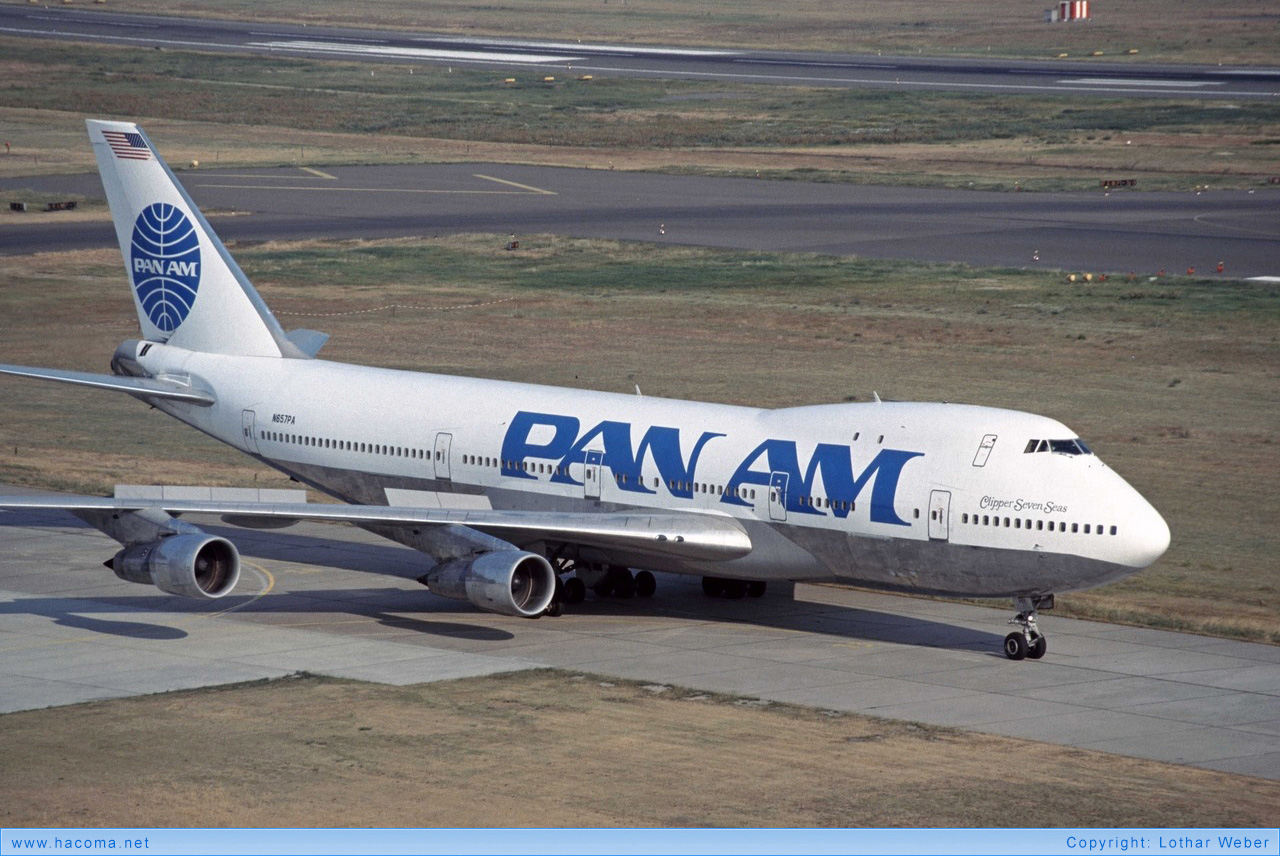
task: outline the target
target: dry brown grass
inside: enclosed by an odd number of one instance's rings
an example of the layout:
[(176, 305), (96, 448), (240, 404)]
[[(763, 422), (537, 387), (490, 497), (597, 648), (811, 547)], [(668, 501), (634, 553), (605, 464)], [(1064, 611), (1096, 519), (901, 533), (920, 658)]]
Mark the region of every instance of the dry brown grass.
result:
[(555, 672), (526, 673), (400, 688), (312, 678), (105, 702), (0, 716), (0, 825), (58, 827), (528, 826), (997, 827), (1024, 824), (1027, 814), (1008, 810), (1035, 793), (1035, 824), (1116, 827), (1259, 827), (1273, 825), (1280, 784), (1098, 753), (901, 723)]

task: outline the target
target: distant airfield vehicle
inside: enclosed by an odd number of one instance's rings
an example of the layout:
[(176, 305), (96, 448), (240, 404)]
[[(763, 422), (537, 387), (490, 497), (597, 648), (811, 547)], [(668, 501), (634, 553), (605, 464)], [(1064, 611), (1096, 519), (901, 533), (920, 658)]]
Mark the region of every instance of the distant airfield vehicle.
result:
[(769, 580), (824, 580), (936, 595), (1014, 598), (1018, 613), (1003, 648), (1012, 660), (1043, 657), (1048, 646), (1036, 623), (1037, 609), (1051, 606), (1055, 592), (1105, 584), (1149, 566), (1169, 547), (1170, 531), (1159, 513), (1063, 424), (1035, 414), (958, 404), (883, 402), (817, 405), (770, 410), (383, 369), (316, 359), (327, 334), (283, 329), (140, 127), (131, 123), (89, 120), (87, 125), (132, 287), (142, 337), (119, 345), (109, 375), (5, 365), (4, 373), (124, 392), (349, 505), (116, 497), (0, 497), (0, 507), (64, 509), (124, 545), (107, 564), (122, 578), (194, 598), (221, 598), (237, 584), (241, 564), (235, 545), (178, 518), (204, 512), (241, 525), (272, 527), (302, 520), (344, 520), (430, 555), (422, 581), (432, 592), (511, 616), (557, 615), (587, 595), (627, 597), (653, 595), (656, 571), (700, 576), (707, 596), (761, 596)]

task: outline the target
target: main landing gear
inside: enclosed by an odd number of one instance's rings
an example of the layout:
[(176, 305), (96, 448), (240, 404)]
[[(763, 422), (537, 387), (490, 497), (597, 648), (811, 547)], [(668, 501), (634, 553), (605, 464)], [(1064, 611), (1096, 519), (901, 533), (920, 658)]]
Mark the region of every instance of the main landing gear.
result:
[(765, 594), (767, 587), (767, 582), (758, 580), (750, 581), (712, 577), (702, 577), (702, 587), (704, 594), (710, 597), (725, 597), (731, 599), (740, 599), (746, 596), (757, 598)]
[[(629, 599), (633, 597), (647, 598), (655, 595), (657, 582), (653, 573), (643, 570), (634, 573), (627, 567), (563, 559), (552, 559), (557, 571), (556, 591), (544, 615), (559, 617), (566, 606), (583, 603), (589, 590), (598, 598)], [(760, 598), (766, 593), (767, 585), (763, 580), (741, 580), (707, 576), (702, 578), (702, 590), (707, 596), (740, 599), (745, 597)]]
[[(656, 591), (656, 579), (653, 573), (644, 570), (634, 573), (628, 568), (621, 566), (574, 562), (558, 560), (556, 592), (545, 614), (554, 617), (561, 615), (565, 604), (574, 605), (584, 602), (588, 589), (601, 598), (612, 596), (621, 599), (636, 597), (647, 598), (653, 596)], [(574, 574), (561, 580), (559, 574)]]
[(1011, 660), (1036, 659), (1043, 658), (1047, 651), (1047, 639), (1039, 630), (1036, 621), (1037, 609), (1052, 609), (1054, 604), (1054, 594), (1049, 594), (1032, 597), (1020, 597), (1015, 599), (1015, 606), (1020, 612), (1007, 623), (1020, 625), (1021, 629), (1010, 633), (1005, 637), (1003, 647), (1005, 655)]

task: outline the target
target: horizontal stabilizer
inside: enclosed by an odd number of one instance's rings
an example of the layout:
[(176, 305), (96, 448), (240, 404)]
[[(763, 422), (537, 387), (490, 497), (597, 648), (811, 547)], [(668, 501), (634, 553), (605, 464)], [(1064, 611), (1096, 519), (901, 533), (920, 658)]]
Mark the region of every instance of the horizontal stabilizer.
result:
[(310, 357), (315, 357), (330, 338), (329, 334), (318, 331), (300, 328), (287, 332), (287, 337), (300, 351)]
[(385, 506), (333, 505), (302, 503), (241, 502), (171, 499), (139, 499), (52, 495), (0, 497), (0, 508), (131, 512), (152, 509), (174, 514), (207, 514), (250, 519), (259, 527), (273, 519), (281, 522), (307, 520), (386, 526), (465, 526), (508, 541), (525, 543), (536, 540), (567, 542), (606, 549), (619, 548), (648, 554), (695, 560), (729, 560), (747, 555), (753, 547), (749, 537), (737, 522), (728, 517), (695, 514), (626, 512), (612, 513), (555, 513), (478, 509), (451, 509)]
[(30, 378), (55, 381), (110, 391), (125, 392), (143, 399), (154, 398), (186, 402), (202, 406), (211, 406), (217, 401), (211, 391), (197, 389), (174, 380), (129, 377), (74, 371), (0, 364), (0, 373)]

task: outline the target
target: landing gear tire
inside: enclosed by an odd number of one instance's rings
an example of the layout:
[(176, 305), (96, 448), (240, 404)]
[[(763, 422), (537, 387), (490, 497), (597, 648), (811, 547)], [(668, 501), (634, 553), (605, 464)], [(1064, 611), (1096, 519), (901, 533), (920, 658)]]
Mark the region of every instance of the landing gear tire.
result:
[(1009, 634), (1004, 639), (1004, 653), (1010, 660), (1039, 659), (1044, 657), (1047, 651), (1047, 640), (1039, 630), (1036, 622), (1037, 610), (1041, 608), (1052, 609), (1054, 604), (1054, 594), (1048, 593), (1034, 596), (1022, 596), (1015, 598), (1015, 604), (1019, 611), (1016, 616), (1008, 621), (1009, 624), (1017, 625), (1021, 628)]
[(628, 599), (634, 596), (637, 592), (637, 586), (636, 581), (629, 570), (623, 568), (612, 571), (614, 577), (613, 586), (614, 595), (620, 599)]
[[(713, 577), (702, 577), (702, 588), (705, 595), (709, 597), (724, 597), (730, 599), (740, 599), (749, 594), (753, 597), (758, 597), (764, 594), (765, 583), (757, 581), (750, 582), (742, 580)], [(758, 585), (758, 590), (752, 587)]]
[(767, 589), (767, 583), (764, 581), (751, 581), (747, 583), (746, 595), (753, 598), (758, 598), (763, 596)]
[(580, 578), (576, 577), (572, 577), (564, 581), (563, 586), (563, 598), (565, 603), (572, 604), (578, 604), (584, 602), (586, 595), (586, 586)]
[(551, 617), (559, 617), (563, 614), (564, 591), (564, 587), (562, 582), (558, 576), (555, 579), (553, 597), (545, 611), (544, 614)]
[(592, 591), (599, 597), (603, 598), (608, 596), (614, 592), (614, 580), (611, 574), (607, 574), (603, 579), (592, 587)]
[(1044, 657), (1047, 651), (1047, 641), (1045, 635), (1038, 635), (1028, 647), (1026, 656), (1031, 659), (1040, 659)]
[(648, 571), (641, 571), (635, 574), (634, 582), (636, 595), (642, 598), (650, 598), (656, 591), (656, 579), (652, 573)]
[(1012, 660), (1018, 661), (1022, 660), (1028, 656), (1029, 648), (1025, 635), (1022, 631), (1015, 631), (1007, 635), (1004, 640), (1004, 652), (1007, 657)]

